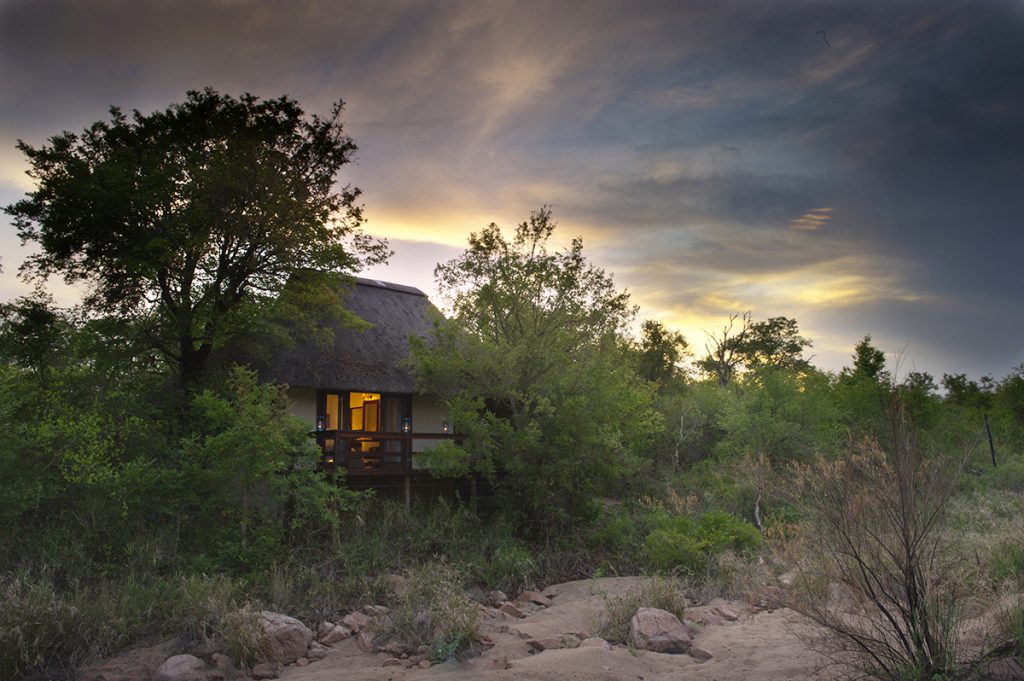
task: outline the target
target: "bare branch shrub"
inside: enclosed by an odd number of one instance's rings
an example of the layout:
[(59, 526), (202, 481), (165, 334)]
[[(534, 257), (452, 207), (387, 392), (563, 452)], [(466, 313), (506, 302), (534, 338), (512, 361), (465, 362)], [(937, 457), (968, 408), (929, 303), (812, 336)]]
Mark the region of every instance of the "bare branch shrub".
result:
[(848, 456), (832, 462), (822, 458), (814, 465), (797, 468), (795, 500), (804, 506), (809, 524), (796, 587), (791, 591), (789, 605), (825, 629), (825, 641), (834, 660), (871, 677), (891, 680), (960, 678), (979, 668), (990, 652), (961, 646), (957, 634), (961, 619), (960, 607), (969, 586), (945, 526), (950, 501), (966, 457), (925, 457), (897, 407), (892, 410), (890, 440), (884, 447), (876, 440), (866, 440), (854, 446)]

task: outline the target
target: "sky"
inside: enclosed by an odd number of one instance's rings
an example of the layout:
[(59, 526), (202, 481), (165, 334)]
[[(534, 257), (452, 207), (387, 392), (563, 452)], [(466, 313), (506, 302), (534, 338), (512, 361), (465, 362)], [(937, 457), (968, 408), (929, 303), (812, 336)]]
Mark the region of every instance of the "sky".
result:
[[(388, 239), (395, 256), (363, 275), (434, 291), (433, 267), (461, 253), (469, 234), (493, 222), (509, 230), (545, 204), (553, 209), (560, 244), (582, 235), (585, 254), (630, 293), (642, 319), (655, 319), (684, 333), (697, 354), (733, 313), (794, 317), (813, 342), (813, 363), (831, 371), (850, 364), (853, 347), (866, 333), (900, 371), (1005, 375), (1024, 361), (1024, 2), (786, 1), (439, 0), (347, 2), (218, 0), (0, 0), (0, 207), (32, 190), (16, 140), (38, 145), (62, 130), (80, 131), (114, 106), (148, 113), (183, 100), (186, 91), (210, 86), (225, 93), (293, 97), (310, 113), (327, 113), (337, 99), (345, 100), (344, 126), (360, 149), (338, 179), (362, 188), (368, 232)], [(27, 292), (16, 271), (25, 254), (7, 217), (0, 214), (0, 302)], [(57, 282), (52, 289), (66, 303), (77, 294)]]

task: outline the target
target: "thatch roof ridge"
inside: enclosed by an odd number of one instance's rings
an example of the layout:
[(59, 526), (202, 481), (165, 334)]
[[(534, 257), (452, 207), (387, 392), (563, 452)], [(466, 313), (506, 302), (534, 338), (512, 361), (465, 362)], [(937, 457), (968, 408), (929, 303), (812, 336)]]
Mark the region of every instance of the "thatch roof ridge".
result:
[(412, 335), (426, 337), (439, 313), (422, 291), (413, 287), (372, 279), (356, 278), (354, 284), (344, 290), (344, 304), (347, 309), (370, 324), (369, 328), (359, 329), (344, 325), (344, 319), (331, 326), (335, 338), (326, 347), (318, 346), (313, 339), (301, 340), (293, 347), (278, 354), (270, 364), (267, 379), (294, 386), (375, 392), (409, 393), (414, 391), (414, 378), (402, 364), (409, 354), (408, 337)]

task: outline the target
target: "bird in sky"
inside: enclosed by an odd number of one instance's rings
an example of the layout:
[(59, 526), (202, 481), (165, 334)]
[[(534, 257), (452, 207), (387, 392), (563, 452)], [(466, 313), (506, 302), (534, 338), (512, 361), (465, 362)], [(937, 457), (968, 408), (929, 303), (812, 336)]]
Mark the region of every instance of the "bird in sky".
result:
[(824, 30), (818, 30), (815, 34), (821, 36), (825, 44), (831, 49), (831, 45)]

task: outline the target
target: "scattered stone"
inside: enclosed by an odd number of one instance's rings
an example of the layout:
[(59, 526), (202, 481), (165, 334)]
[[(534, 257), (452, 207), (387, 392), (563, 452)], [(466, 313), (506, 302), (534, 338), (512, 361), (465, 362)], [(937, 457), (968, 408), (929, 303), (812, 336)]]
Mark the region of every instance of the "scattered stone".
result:
[(580, 642), (579, 647), (584, 648), (601, 648), (608, 651), (612, 650), (612, 645), (604, 639), (599, 637), (588, 637)]
[(509, 661), (507, 655), (492, 660), (492, 666), (498, 669), (508, 669), (512, 667), (512, 665)]
[(212, 662), (217, 669), (225, 672), (229, 672), (235, 669), (234, 663), (231, 657), (225, 654), (219, 653), (214, 653), (212, 656)]
[(372, 654), (376, 652), (376, 647), (370, 635), (365, 631), (361, 631), (356, 637), (356, 644), (358, 648), (364, 652)]
[(480, 637), (479, 642), (481, 646), (485, 649), (490, 649), (494, 647), (496, 643), (490, 636), (485, 634)]
[(583, 630), (575, 632), (575, 636), (581, 640), (581, 641), (589, 638), (593, 637), (593, 634), (586, 630)]
[(337, 624), (333, 622), (327, 621), (323, 621), (319, 626), (317, 632), (317, 637), (318, 639), (322, 638), (328, 634)]
[(402, 666), (402, 661), (398, 658), (393, 657), (389, 657), (384, 660), (382, 664), (385, 667)]
[(386, 606), (376, 605), (365, 605), (362, 610), (366, 615), (372, 618), (377, 618), (385, 616), (390, 611)]
[(296, 667), (305, 667), (310, 664), (310, 660), (305, 657), (301, 657), (296, 660)]
[(508, 633), (513, 633), (521, 639), (528, 640), (534, 637), (528, 633), (517, 629), (512, 628)]
[(204, 681), (206, 664), (199, 658), (189, 654), (179, 654), (171, 657), (164, 661), (157, 670), (152, 681)]
[(380, 650), (394, 656), (399, 657), (404, 654), (407, 655), (414, 650), (410, 645), (396, 638), (391, 638)]
[(514, 617), (520, 618), (524, 618), (527, 616), (517, 606), (509, 602), (505, 602), (500, 606), (500, 610), (505, 613)]
[(792, 572), (787, 572), (778, 576), (778, 581), (782, 584), (786, 586), (791, 586), (794, 582), (796, 578), (796, 574)]
[(469, 598), (475, 602), (479, 603), (483, 603), (486, 598), (485, 592), (478, 586), (474, 585), (467, 590), (466, 594)]
[(306, 656), (308, 648), (313, 639), (313, 632), (300, 621), (284, 614), (267, 611), (262, 611), (260, 621), (266, 634), (276, 642), (278, 658), (281, 663), (286, 664), (292, 663), (300, 657)]
[(711, 609), (713, 613), (728, 621), (736, 621), (739, 619), (739, 615), (735, 612), (727, 607), (723, 606), (716, 606)]
[(325, 645), (329, 645), (349, 638), (353, 636), (353, 631), (344, 625), (339, 624), (335, 626), (320, 638), (320, 642)]
[(431, 661), (427, 659), (424, 659), (419, 662), (417, 666), (422, 669), (429, 669), (432, 665)]
[(704, 662), (713, 658), (713, 654), (702, 648), (691, 646), (688, 654), (699, 662)]
[(251, 668), (250, 673), (251, 678), (257, 680), (257, 681), (278, 678), (279, 674), (279, 670), (276, 664), (269, 662), (264, 662), (255, 665)]
[(682, 623), (675, 615), (665, 610), (654, 608), (640, 608), (631, 620), (628, 642), (636, 648), (661, 653), (677, 654), (686, 653), (691, 645), (691, 636)]
[(506, 594), (499, 590), (493, 590), (486, 594), (483, 601), (486, 605), (497, 608), (503, 603), (509, 600)]
[(696, 609), (692, 608), (685, 611), (684, 618), (685, 620), (701, 626), (720, 625), (724, 624), (724, 620), (719, 616), (704, 609)]
[(524, 603), (533, 603), (545, 607), (549, 607), (552, 603), (551, 599), (536, 591), (526, 591), (521, 594), (518, 600)]
[(354, 633), (359, 633), (361, 630), (370, 625), (371, 619), (363, 613), (357, 611), (346, 615), (342, 620), (342, 624), (348, 628)]
[(312, 662), (320, 661), (330, 654), (334, 652), (334, 649), (315, 641), (310, 644), (307, 654), (307, 658)]
[(425, 645), (421, 645), (416, 648), (416, 653), (420, 655), (426, 655), (429, 651), (430, 650), (429, 646)]
[(552, 636), (528, 640), (527, 645), (535, 651), (540, 652), (548, 650), (574, 648), (579, 647), (581, 643), (580, 639), (573, 634), (564, 634), (560, 636)]

